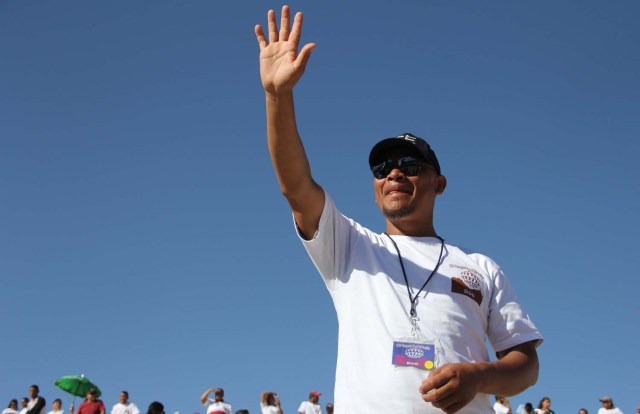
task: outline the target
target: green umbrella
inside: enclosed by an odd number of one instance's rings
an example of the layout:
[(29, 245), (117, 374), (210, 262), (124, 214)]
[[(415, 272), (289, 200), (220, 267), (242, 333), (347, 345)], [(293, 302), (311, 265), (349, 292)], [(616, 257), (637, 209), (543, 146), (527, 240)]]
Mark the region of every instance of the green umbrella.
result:
[(85, 397), (89, 390), (93, 388), (97, 391), (96, 397), (101, 397), (101, 392), (99, 388), (87, 378), (83, 375), (79, 376), (65, 376), (60, 378), (56, 380), (55, 385), (59, 388), (69, 393), (74, 396)]

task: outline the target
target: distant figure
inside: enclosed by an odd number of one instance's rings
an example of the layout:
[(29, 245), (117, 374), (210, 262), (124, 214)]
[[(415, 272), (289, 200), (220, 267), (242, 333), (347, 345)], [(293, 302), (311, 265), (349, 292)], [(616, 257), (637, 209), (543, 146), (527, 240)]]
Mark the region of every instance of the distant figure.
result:
[(18, 408), (18, 403), (17, 399), (12, 399), (9, 403), (6, 409), (3, 410), (1, 414), (17, 414), (19, 413)]
[(329, 414), (333, 414), (334, 412), (334, 408), (333, 403), (327, 403), (326, 406), (326, 413)]
[(55, 399), (52, 404), (52, 411), (51, 411), (47, 414), (64, 414), (64, 410), (62, 410), (62, 403), (61, 399), (57, 398), (59, 399)]
[(549, 397), (543, 397), (539, 403), (538, 408), (535, 409), (535, 414), (555, 414), (553, 410), (550, 409), (551, 403), (551, 401)]
[(46, 401), (43, 397), (39, 396), (39, 389), (38, 385), (33, 384), (29, 389), (29, 394), (32, 399), (28, 402), (26, 414), (45, 414)]
[(20, 414), (26, 414), (28, 409), (29, 399), (30, 398), (24, 397), (21, 400), (21, 409), (19, 413)]
[(503, 396), (497, 395), (495, 397), (496, 402), (494, 403), (493, 407), (495, 414), (512, 414), (512, 412), (509, 400)]
[(599, 400), (602, 404), (602, 408), (598, 409), (598, 414), (623, 414), (623, 412), (619, 409), (615, 407), (612, 398), (609, 396), (605, 396), (599, 399)]
[(162, 403), (157, 401), (153, 401), (149, 406), (147, 412), (147, 414), (165, 414), (164, 409), (164, 407)]
[(322, 412), (321, 406), (318, 404), (321, 393), (317, 391), (311, 391), (308, 401), (303, 401), (297, 411), (300, 414), (321, 414)]
[(584, 408), (583, 408), (579, 409), (579, 410), (578, 414), (588, 414), (588, 410)]
[[(105, 414), (106, 410), (103, 402), (97, 398), (97, 390), (93, 388), (87, 392), (86, 396), (86, 400), (79, 405), (78, 409), (76, 414)], [(70, 414), (74, 414), (74, 405), (72, 404), (70, 408)]]
[(278, 395), (274, 392), (263, 392), (261, 395), (261, 403), (260, 401), (261, 409), (261, 414), (282, 414), (282, 411)]
[(119, 395), (119, 402), (112, 407), (111, 414), (141, 414), (139, 409), (135, 403), (129, 401), (129, 396), (128, 391), (121, 391)]
[[(224, 402), (224, 390), (221, 388), (210, 388), (205, 391), (201, 397), (201, 402), (206, 408), (206, 414), (233, 414), (231, 405)], [(214, 391), (214, 399), (207, 398)]]

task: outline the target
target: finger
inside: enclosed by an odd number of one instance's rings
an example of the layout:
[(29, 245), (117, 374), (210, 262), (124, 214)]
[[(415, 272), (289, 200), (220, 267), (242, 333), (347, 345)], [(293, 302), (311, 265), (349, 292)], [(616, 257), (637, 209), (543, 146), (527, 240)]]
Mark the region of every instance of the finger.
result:
[(290, 12), (289, 7), (285, 5), (282, 8), (281, 16), (280, 33), (280, 37), (279, 35), (280, 40), (285, 41), (289, 40), (290, 26)]
[(296, 49), (300, 40), (303, 20), (303, 16), (302, 12), (297, 12), (294, 18), (293, 26), (291, 32), (289, 36), (289, 40), (293, 42), (296, 45)]
[(294, 63), (297, 69), (299, 68), (304, 70), (313, 50), (317, 46), (313, 42), (304, 46), (300, 51)]
[(264, 49), (268, 44), (265, 37), (262, 27), (260, 25), (256, 25), (254, 29), (258, 43), (259, 43), (260, 50)]
[(420, 392), (424, 394), (433, 389), (437, 389), (437, 388), (442, 386), (448, 382), (448, 376), (446, 376), (441, 373), (443, 367), (440, 367), (430, 373), (429, 377), (424, 381), (422, 383), (419, 388)]
[(275, 15), (275, 11), (271, 10), (269, 10), (268, 15), (268, 23), (269, 39), (269, 43), (277, 42), (278, 40), (278, 34)]

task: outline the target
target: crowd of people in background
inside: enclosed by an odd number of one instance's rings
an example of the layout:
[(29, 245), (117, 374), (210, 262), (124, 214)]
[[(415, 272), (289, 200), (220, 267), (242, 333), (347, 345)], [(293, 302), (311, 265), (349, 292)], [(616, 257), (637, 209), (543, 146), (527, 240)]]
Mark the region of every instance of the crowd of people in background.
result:
[[(46, 410), (46, 400), (41, 396), (38, 385), (33, 385), (28, 390), (29, 396), (21, 399), (19, 408), (17, 399), (12, 399), (1, 414), (64, 414), (62, 407), (62, 402), (60, 398), (53, 400), (51, 412)], [(539, 402), (535, 408), (531, 402), (519, 405), (514, 411), (507, 397), (497, 395), (493, 407), (495, 414), (556, 414), (551, 408), (551, 399), (545, 396)], [(201, 395), (200, 400), (206, 410), (206, 414), (234, 414), (230, 403), (224, 401), (224, 390), (220, 388), (209, 388)], [(105, 405), (98, 397), (98, 391), (92, 388), (88, 390), (84, 400), (76, 410), (72, 403), (69, 410), (69, 414), (107, 414)], [(283, 410), (277, 393), (270, 391), (261, 393), (260, 400), (261, 414), (283, 414)], [(323, 414), (323, 408), (319, 402), (321, 393), (313, 389), (306, 400), (302, 401), (297, 410), (297, 414)], [(112, 408), (109, 414), (142, 414), (137, 405), (129, 400), (129, 393), (125, 391), (120, 391), (119, 400)], [(613, 400), (609, 395), (599, 398), (601, 405), (596, 414), (624, 414), (619, 408), (615, 407)], [(165, 414), (164, 406), (161, 402), (155, 401), (148, 405), (146, 414)], [(333, 414), (334, 408), (332, 403), (327, 403), (324, 408), (324, 413)], [(577, 414), (590, 414), (587, 408), (579, 408)], [(235, 414), (249, 414), (249, 409), (238, 409)], [(640, 407), (638, 407), (635, 414), (640, 414)], [(178, 410), (173, 414), (181, 414)]]
[[(17, 399), (12, 399), (1, 414), (65, 414), (61, 399), (55, 399), (52, 404), (52, 410), (47, 412), (45, 398), (39, 395), (39, 385), (32, 385), (29, 389), (29, 397), (21, 398), (21, 407), (19, 408)], [(201, 395), (200, 400), (206, 409), (206, 414), (233, 414), (232, 405), (224, 401), (224, 390), (220, 388), (209, 388)], [(107, 414), (105, 405), (99, 398), (98, 389), (92, 388), (87, 391), (84, 401), (76, 409), (72, 403), (69, 409), (69, 414)], [(261, 414), (283, 414), (282, 408), (278, 394), (274, 392), (262, 392), (260, 399)], [(112, 407), (110, 414), (142, 414), (137, 405), (129, 400), (129, 391), (121, 391), (119, 395), (119, 402)], [(297, 410), (298, 414), (323, 414), (323, 409), (319, 402), (321, 393), (314, 390), (309, 393), (308, 400), (303, 400)], [(146, 414), (166, 414), (162, 403), (154, 400), (147, 408)], [(324, 412), (328, 414), (333, 414), (333, 403), (327, 403)], [(249, 414), (249, 409), (239, 409), (234, 414)], [(177, 410), (174, 414), (181, 414)], [(213, 398), (209, 397), (213, 394)]]
[[(493, 407), (495, 414), (556, 414), (551, 408), (551, 399), (546, 396), (540, 400), (536, 409), (531, 402), (519, 405), (515, 410), (513, 410), (510, 402), (506, 397), (497, 395), (495, 397), (496, 402)], [(613, 400), (610, 396), (604, 396), (599, 399), (602, 406), (598, 409), (597, 414), (624, 414), (619, 408), (615, 407)], [(578, 414), (590, 414), (587, 408), (578, 408)], [(640, 414), (640, 406), (636, 410), (636, 414)]]

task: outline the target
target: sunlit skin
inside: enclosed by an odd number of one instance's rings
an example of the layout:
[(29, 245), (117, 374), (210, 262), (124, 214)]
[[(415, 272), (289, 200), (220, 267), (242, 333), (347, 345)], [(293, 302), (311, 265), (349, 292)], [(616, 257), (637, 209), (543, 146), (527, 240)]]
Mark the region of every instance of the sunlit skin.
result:
[[(386, 219), (387, 225), (386, 231), (390, 234), (416, 236), (433, 236), (437, 234), (433, 226), (433, 213), (436, 197), (444, 192), (446, 185), (446, 177), (437, 174), (433, 167), (425, 163), (423, 169), (418, 176), (407, 176), (399, 169), (393, 169), (384, 180), (374, 178), (373, 182), (376, 202)], [(396, 160), (404, 156), (412, 155), (403, 150), (393, 150), (388, 153), (386, 159)]]

